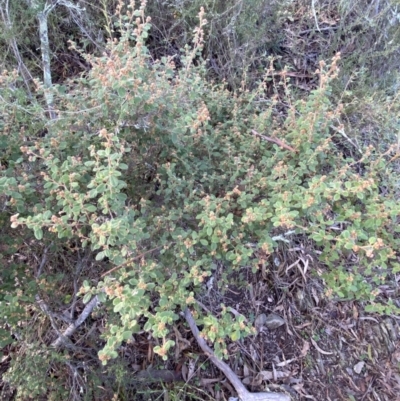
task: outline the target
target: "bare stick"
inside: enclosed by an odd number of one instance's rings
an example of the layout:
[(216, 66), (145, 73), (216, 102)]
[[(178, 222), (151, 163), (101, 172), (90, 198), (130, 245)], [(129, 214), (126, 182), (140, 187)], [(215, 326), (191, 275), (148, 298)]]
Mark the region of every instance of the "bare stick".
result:
[(43, 71), (43, 78), (45, 90), (44, 95), (50, 118), (52, 120), (56, 119), (57, 115), (54, 109), (54, 99), (52, 91), (53, 86), (51, 74), (51, 65), (50, 48), (48, 32), (48, 16), (57, 5), (62, 5), (68, 8), (80, 11), (80, 8), (67, 0), (46, 1), (43, 6), (38, 0), (26, 0), (29, 6), (36, 14), (39, 24), (39, 34), (41, 46), (42, 63)]
[(312, 9), (315, 21), (316, 27), (319, 32), (321, 32), (319, 27), (318, 20), (316, 13), (315, 6), (315, 0), (312, 0)]
[(38, 0), (27, 0), (28, 4), (32, 10), (34, 10), (39, 23), (39, 32), (41, 47), (43, 73), (43, 77), (45, 90), (44, 95), (50, 118), (55, 120), (56, 116), (53, 103), (52, 82), (50, 64), (50, 49), (48, 33), (48, 17), (51, 11), (56, 7), (57, 3), (48, 4), (47, 0), (45, 4), (41, 9), (39, 1)]
[(261, 138), (267, 141), (274, 143), (283, 148), (292, 152), (296, 153), (296, 150), (279, 139), (273, 138), (263, 135), (259, 134), (257, 131), (253, 130), (252, 129), (252, 134)]
[(281, 393), (264, 392), (260, 393), (250, 393), (237, 376), (227, 364), (215, 356), (214, 352), (207, 344), (205, 340), (201, 336), (190, 310), (187, 307), (184, 312), (184, 316), (197, 342), (202, 350), (207, 356), (224, 374), (234, 387), (238, 394), (239, 398), (243, 401), (290, 401), (290, 397), (288, 395)]

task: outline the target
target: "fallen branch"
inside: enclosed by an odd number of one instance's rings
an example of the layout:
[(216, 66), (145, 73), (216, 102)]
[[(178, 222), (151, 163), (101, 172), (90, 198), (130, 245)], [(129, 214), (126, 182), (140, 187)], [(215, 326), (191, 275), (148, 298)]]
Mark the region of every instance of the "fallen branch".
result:
[(96, 294), (91, 300), (85, 307), (81, 314), (76, 320), (76, 321), (71, 324), (52, 344), (53, 347), (57, 348), (66, 342), (66, 341), (76, 330), (87, 318), (90, 315), (94, 308), (99, 302), (97, 295)]
[(238, 394), (239, 398), (243, 401), (290, 401), (291, 399), (288, 395), (281, 393), (264, 392), (258, 393), (250, 393), (230, 367), (224, 362), (218, 358), (216, 356), (213, 351), (207, 344), (205, 340), (201, 336), (190, 310), (187, 307), (184, 312), (184, 316), (198, 344), (202, 350), (207, 356), (224, 374), (232, 384)]
[(259, 134), (257, 131), (253, 130), (252, 129), (252, 134), (261, 138), (272, 143), (274, 143), (283, 148), (292, 152), (296, 153), (297, 151), (293, 148), (285, 143), (279, 139), (273, 138), (263, 135)]

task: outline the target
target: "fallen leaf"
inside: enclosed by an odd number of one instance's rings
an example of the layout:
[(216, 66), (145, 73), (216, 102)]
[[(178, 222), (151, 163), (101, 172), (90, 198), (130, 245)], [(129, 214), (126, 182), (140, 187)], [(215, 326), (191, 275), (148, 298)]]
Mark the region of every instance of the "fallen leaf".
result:
[(196, 361), (192, 359), (191, 358), (188, 362), (188, 371), (187, 378), (186, 382), (190, 381), (195, 375), (196, 369), (195, 370)]
[(248, 364), (244, 364), (243, 370), (244, 376), (245, 377), (251, 376), (250, 375), (250, 371), (247, 365)]
[(248, 385), (253, 385), (255, 384), (252, 376), (248, 376), (250, 377), (246, 377), (242, 380), (241, 380), (243, 384)]
[(293, 384), (292, 388), (299, 393), (301, 393), (303, 389), (304, 385), (305, 384), (302, 383), (294, 385)]
[(256, 379), (257, 380), (273, 380), (275, 375), (275, 379), (284, 378), (289, 377), (291, 373), (287, 371), (274, 371), (276, 372), (270, 371), (261, 371), (257, 374)]
[(285, 320), (280, 317), (280, 316), (273, 313), (271, 313), (271, 314), (267, 316), (264, 324), (266, 325), (268, 329), (273, 330), (285, 324)]
[(307, 355), (310, 348), (310, 343), (306, 341), (303, 342), (303, 347), (300, 354), (300, 357), (305, 357)]
[(187, 383), (188, 381), (188, 368), (185, 363), (183, 366), (182, 364), (182, 368), (181, 370), (182, 376), (185, 382)]
[(200, 381), (201, 385), (203, 386), (207, 386), (214, 383), (221, 382), (222, 378), (202, 378)]
[(317, 306), (319, 305), (319, 299), (317, 295), (317, 293), (314, 287), (312, 287), (311, 290), (313, 297)]
[(313, 345), (321, 354), (328, 355), (332, 355), (333, 353), (334, 352), (329, 352), (322, 350), (312, 338), (310, 338), (311, 341)]
[(353, 368), (354, 371), (358, 374), (360, 374), (365, 364), (365, 362), (363, 361), (361, 361), (357, 363)]
[(288, 365), (292, 362), (297, 360), (297, 358), (292, 358), (294, 359), (291, 359), (284, 361), (281, 362), (276, 364), (277, 367), (283, 367)]

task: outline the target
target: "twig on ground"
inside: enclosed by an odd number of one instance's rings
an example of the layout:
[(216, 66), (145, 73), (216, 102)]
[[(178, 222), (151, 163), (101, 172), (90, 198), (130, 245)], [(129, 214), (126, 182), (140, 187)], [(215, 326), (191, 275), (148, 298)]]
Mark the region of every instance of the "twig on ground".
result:
[(225, 375), (234, 387), (238, 394), (239, 398), (243, 401), (290, 401), (290, 397), (288, 395), (281, 393), (264, 392), (260, 393), (250, 393), (230, 367), (224, 362), (218, 358), (216, 356), (213, 351), (207, 344), (205, 340), (201, 336), (190, 310), (187, 307), (184, 312), (184, 316), (198, 344), (202, 350), (209, 358)]

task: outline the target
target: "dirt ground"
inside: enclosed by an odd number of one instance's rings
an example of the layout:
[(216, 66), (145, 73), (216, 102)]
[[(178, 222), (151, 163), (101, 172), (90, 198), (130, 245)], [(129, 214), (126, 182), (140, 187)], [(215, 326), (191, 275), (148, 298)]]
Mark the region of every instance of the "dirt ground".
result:
[[(218, 317), (222, 302), (233, 314), (242, 313), (257, 330), (257, 334), (228, 344), (229, 357), (226, 361), (251, 392), (274, 391), (289, 394), (293, 400), (338, 401), (400, 401), (400, 316), (383, 316), (364, 313), (363, 303), (351, 301), (328, 301), (323, 294), (324, 289), (319, 267), (313, 265), (312, 260), (300, 252), (295, 252), (281, 264), (279, 256), (272, 256), (256, 274), (244, 269), (228, 279), (229, 285), (220, 286), (224, 266), (219, 266), (210, 281), (204, 285), (204, 295), (197, 299), (200, 306)], [(137, 401), (146, 400), (178, 401), (189, 400), (235, 400), (236, 393), (226, 377), (204, 356), (183, 319), (173, 329), (171, 337), (176, 343), (174, 355), (165, 363), (152, 352), (157, 342), (145, 333), (135, 335), (134, 340), (121, 346), (119, 363), (124, 363), (129, 372), (129, 395), (120, 399)], [(0, 364), (0, 372), (5, 373), (9, 360), (3, 358)], [(272, 314), (275, 325), (268, 320)]]
[[(273, 271), (263, 268), (255, 275), (250, 272), (242, 272), (229, 280), (230, 285), (220, 289), (218, 277), (224, 267), (216, 271), (212, 286), (199, 301), (202, 307), (211, 311), (218, 317), (219, 304), (223, 303), (233, 311), (241, 313), (258, 326), (258, 334), (229, 345), (229, 364), (250, 391), (273, 391), (286, 392), (294, 400), (337, 401), (341, 400), (358, 401), (400, 401), (400, 316), (383, 316), (364, 313), (363, 303), (351, 301), (337, 302), (327, 300), (323, 295), (323, 286), (315, 268), (300, 257), (297, 264), (276, 264)], [(191, 382), (195, 387), (204, 389), (204, 393), (177, 399), (196, 399), (227, 400), (235, 395), (234, 390), (221, 373), (202, 354), (190, 333), (183, 324), (175, 328), (177, 344), (185, 342), (181, 349), (177, 349), (175, 366), (170, 366), (177, 376), (183, 376), (189, 386)], [(269, 328), (261, 322), (272, 313), (283, 325), (276, 328)]]
[[(201, 301), (212, 311), (213, 304), (223, 302), (249, 318), (254, 318), (257, 322), (257, 316), (274, 314), (281, 318), (283, 323), (280, 327), (273, 329), (261, 325), (257, 335), (231, 345), (230, 365), (236, 369), (238, 375), (251, 391), (265, 391), (267, 387), (272, 391), (286, 391), (295, 400), (325, 400), (329, 401), (344, 400), (358, 401), (377, 400), (393, 401), (400, 400), (400, 316), (382, 316), (364, 313), (362, 304), (353, 301), (341, 302), (327, 301), (322, 295), (322, 286), (317, 274), (313, 275), (312, 268), (301, 256), (289, 270), (287, 264), (275, 268), (273, 272), (263, 269), (256, 275), (249, 274), (243, 278), (248, 284), (244, 291), (234, 284), (224, 289), (224, 294), (217, 288)], [(309, 272), (305, 271), (308, 266)]]
[[(363, 313), (363, 304), (351, 301), (343, 302), (335, 302), (322, 299), (322, 287), (319, 279), (305, 278), (312, 275), (299, 271), (305, 267), (304, 263), (299, 262), (295, 272), (289, 276), (290, 272), (285, 268), (277, 267), (275, 272), (261, 272), (255, 276), (250, 274), (245, 278), (249, 284), (245, 290), (240, 291), (235, 284), (225, 289), (223, 296), (218, 288), (201, 302), (211, 309), (214, 304), (223, 302), (249, 318), (273, 313), (281, 317), (284, 324), (274, 330), (264, 326), (259, 327), (257, 335), (232, 345), (230, 349), (231, 355), (230, 366), (236, 366), (238, 375), (251, 391), (279, 390), (288, 392), (294, 400), (325, 400), (329, 401), (344, 400), (358, 401), (377, 400), (393, 401), (400, 400), (400, 316), (382, 316)], [(272, 288), (271, 275), (275, 284)]]

